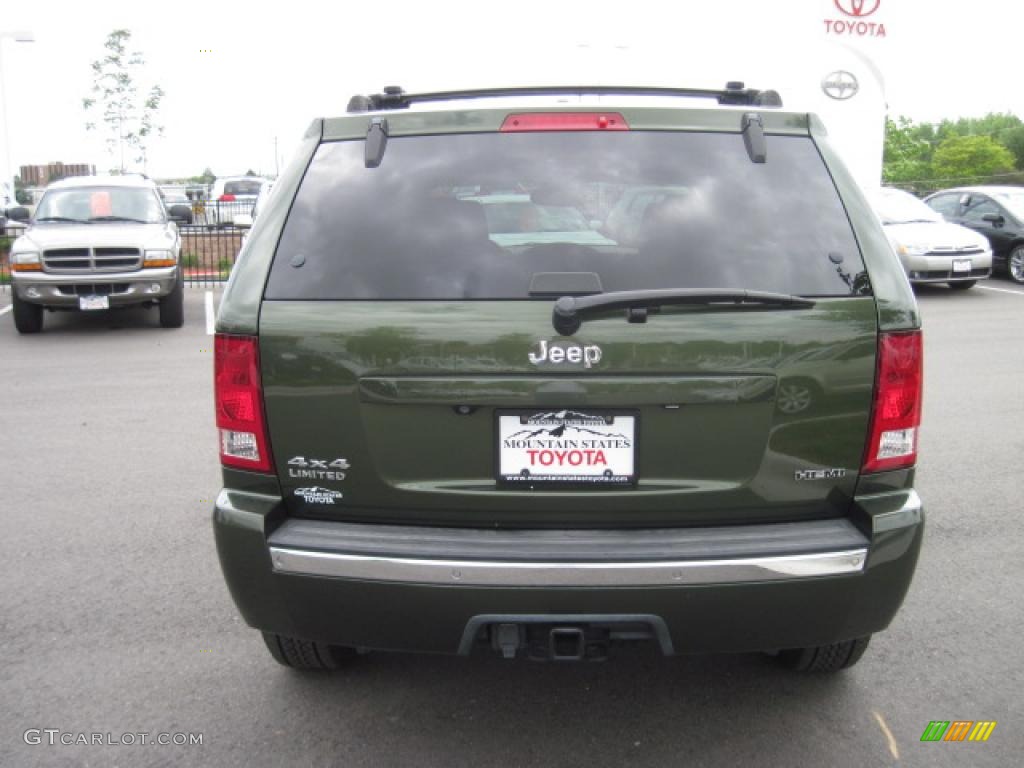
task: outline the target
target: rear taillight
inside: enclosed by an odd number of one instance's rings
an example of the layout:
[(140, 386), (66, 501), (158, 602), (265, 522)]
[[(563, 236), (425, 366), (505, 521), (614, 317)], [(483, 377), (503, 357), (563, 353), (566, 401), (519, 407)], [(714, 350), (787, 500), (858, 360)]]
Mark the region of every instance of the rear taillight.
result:
[(503, 132), (547, 131), (570, 131), (629, 130), (628, 123), (620, 113), (593, 113), (557, 112), (555, 113), (521, 113), (508, 115), (499, 129)]
[(866, 473), (905, 468), (915, 465), (917, 455), (918, 430), (921, 419), (923, 364), (922, 334), (918, 331), (904, 333), (880, 333), (877, 367), (877, 375), (869, 441), (862, 469)]
[(218, 334), (215, 338), (215, 396), (216, 420), (220, 438), (220, 455), (222, 465), (261, 472), (271, 472), (272, 463), (264, 413), (262, 392), (259, 371), (258, 345), (255, 337)]
[(231, 194), (222, 194), (218, 199), (218, 201), (223, 202), (234, 202), (236, 199), (235, 195)]

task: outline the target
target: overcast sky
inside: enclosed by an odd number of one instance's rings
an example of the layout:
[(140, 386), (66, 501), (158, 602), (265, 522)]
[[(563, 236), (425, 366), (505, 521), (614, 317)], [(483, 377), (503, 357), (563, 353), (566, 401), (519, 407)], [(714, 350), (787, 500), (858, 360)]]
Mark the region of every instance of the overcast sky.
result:
[[(274, 173), (276, 136), (282, 160), (287, 160), (312, 117), (342, 113), (350, 95), (397, 83), (409, 90), (540, 82), (635, 82), (647, 84), (718, 85), (721, 78), (743, 79), (753, 87), (776, 87), (786, 98), (786, 82), (765, 82), (779, 66), (825, 68), (815, 46), (852, 38), (825, 34), (825, 19), (847, 19), (832, 0), (705, 0), (701, 2), (517, 0), (513, 2), (323, 3), (300, 0), (278, 3), (169, 0), (150, 2), (36, 0), (5, 4), (0, 30), (31, 29), (37, 40), (33, 45), (3, 41), (3, 63), (13, 166), (61, 161), (95, 163), (101, 171), (114, 166), (97, 134), (86, 134), (81, 101), (91, 86), (90, 62), (102, 55), (104, 38), (115, 28), (128, 28), (147, 61), (145, 80), (160, 84), (167, 93), (160, 115), (166, 135), (152, 143), (148, 171), (155, 176), (193, 175), (210, 166), (219, 176), (253, 170)], [(924, 0), (879, 0), (878, 10), (863, 20), (885, 24), (885, 36), (856, 40), (884, 71), (890, 113), (930, 121), (1002, 110), (1024, 116), (1020, 55), (1024, 6), (1012, 0), (980, 0), (956, 5)]]

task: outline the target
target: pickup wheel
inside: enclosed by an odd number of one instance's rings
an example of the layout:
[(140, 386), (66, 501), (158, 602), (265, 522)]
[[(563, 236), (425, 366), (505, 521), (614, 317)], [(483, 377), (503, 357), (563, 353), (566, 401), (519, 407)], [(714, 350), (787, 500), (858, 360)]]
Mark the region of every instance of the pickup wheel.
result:
[(164, 328), (181, 328), (184, 322), (184, 279), (180, 276), (172, 292), (159, 301), (159, 313), (160, 325)]
[(863, 655), (870, 641), (870, 635), (848, 641), (821, 646), (780, 651), (777, 658), (780, 664), (789, 669), (800, 672), (823, 673), (833, 673), (853, 666)]
[(19, 333), (24, 334), (38, 333), (43, 329), (43, 306), (23, 301), (18, 297), (16, 289), (12, 287), (12, 303), (15, 326)]
[(276, 661), (284, 666), (300, 670), (330, 670), (337, 669), (342, 658), (355, 654), (354, 649), (339, 648), (316, 642), (263, 631), (262, 636), (270, 653)]

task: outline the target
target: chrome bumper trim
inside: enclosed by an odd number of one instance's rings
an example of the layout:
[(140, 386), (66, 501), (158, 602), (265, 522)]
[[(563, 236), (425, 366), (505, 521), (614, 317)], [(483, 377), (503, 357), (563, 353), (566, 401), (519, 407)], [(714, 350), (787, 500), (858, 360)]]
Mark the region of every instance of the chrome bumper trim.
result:
[(635, 587), (759, 582), (860, 573), (864, 570), (867, 548), (833, 552), (735, 559), (628, 562), (502, 562), (416, 559), (366, 556), (269, 547), (274, 570), (279, 573), (391, 582), (507, 587)]

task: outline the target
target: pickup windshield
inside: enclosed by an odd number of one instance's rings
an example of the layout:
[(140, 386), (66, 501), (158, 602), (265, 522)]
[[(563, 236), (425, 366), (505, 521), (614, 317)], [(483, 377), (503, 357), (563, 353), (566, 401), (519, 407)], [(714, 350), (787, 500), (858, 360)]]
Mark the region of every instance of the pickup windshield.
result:
[(330, 142), (318, 147), (294, 202), (277, 251), (266, 293), (268, 299), (528, 299), (532, 277), (538, 273), (596, 273), (605, 292), (669, 288), (754, 290), (808, 296), (848, 296), (869, 290), (861, 256), (839, 197), (814, 143), (808, 137), (768, 136), (768, 162), (753, 164), (738, 133), (634, 132), (584, 132), (491, 133), (391, 138), (380, 167), (365, 168), (363, 140)]
[(149, 189), (138, 187), (99, 186), (52, 189), (46, 192), (39, 204), (35, 216), (37, 222), (53, 220), (128, 222), (143, 223), (159, 223), (163, 221), (163, 210), (157, 194)]

